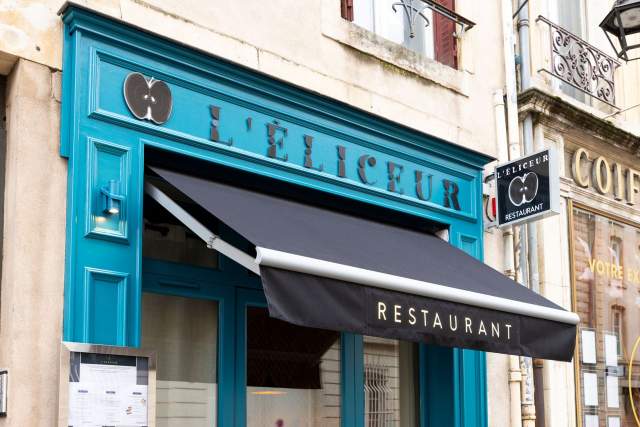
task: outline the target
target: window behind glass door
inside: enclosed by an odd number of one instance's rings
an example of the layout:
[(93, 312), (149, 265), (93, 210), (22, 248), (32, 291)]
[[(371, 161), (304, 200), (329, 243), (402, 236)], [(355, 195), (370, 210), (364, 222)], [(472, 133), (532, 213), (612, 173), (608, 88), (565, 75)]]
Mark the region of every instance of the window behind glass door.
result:
[(340, 371), (341, 359), (340, 333), (332, 331), (302, 327), (270, 317), (267, 308), (249, 306), (246, 310), (246, 329), (247, 333), (246, 348), (246, 411), (247, 427), (341, 427), (341, 402)]

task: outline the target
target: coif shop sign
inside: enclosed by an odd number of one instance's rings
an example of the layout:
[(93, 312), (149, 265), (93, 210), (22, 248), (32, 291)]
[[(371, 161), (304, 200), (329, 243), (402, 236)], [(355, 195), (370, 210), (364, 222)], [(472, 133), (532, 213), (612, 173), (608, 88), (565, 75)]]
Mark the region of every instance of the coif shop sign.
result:
[(526, 222), (559, 213), (559, 181), (558, 170), (555, 152), (549, 148), (529, 156), (497, 166), (495, 170), (497, 210), (497, 217), (498, 227)]

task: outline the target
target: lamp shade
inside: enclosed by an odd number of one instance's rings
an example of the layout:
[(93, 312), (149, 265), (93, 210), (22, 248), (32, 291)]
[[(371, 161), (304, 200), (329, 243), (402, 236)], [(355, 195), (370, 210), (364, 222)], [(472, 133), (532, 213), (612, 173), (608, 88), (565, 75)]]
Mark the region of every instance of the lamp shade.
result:
[(608, 38), (618, 57), (627, 61), (634, 60), (640, 58), (640, 24), (640, 0), (617, 0), (611, 10), (606, 16), (600, 24)]

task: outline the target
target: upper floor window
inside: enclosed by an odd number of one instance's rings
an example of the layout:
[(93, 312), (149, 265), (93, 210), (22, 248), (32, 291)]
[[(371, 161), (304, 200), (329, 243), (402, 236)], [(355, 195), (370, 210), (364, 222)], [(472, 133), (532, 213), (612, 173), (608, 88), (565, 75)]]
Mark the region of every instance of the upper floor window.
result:
[[(623, 243), (621, 238), (616, 236), (610, 236), (610, 243), (609, 248), (610, 262), (613, 268), (615, 268), (616, 273), (612, 275), (611, 279), (610, 284), (620, 287), (623, 285), (622, 280), (624, 276), (622, 252), (623, 248)], [(616, 225), (612, 224), (614, 231), (614, 233), (616, 229)]]
[(617, 353), (620, 358), (623, 354), (623, 350), (622, 341), (624, 337), (623, 333), (624, 323), (624, 307), (619, 305), (613, 305), (611, 308), (611, 327), (612, 331), (617, 337)]
[[(342, 0), (342, 14), (344, 18), (352, 21), (356, 24), (382, 37), (451, 67), (457, 68), (456, 22), (447, 17), (435, 12), (422, 0)], [(435, 2), (451, 10), (454, 10), (454, 0), (439, 0)]]
[[(556, 2), (558, 18), (557, 22), (565, 29), (573, 33), (578, 37), (584, 37), (583, 26), (583, 13), (582, 0), (564, 0)], [(591, 100), (584, 95), (586, 94), (573, 84), (560, 81), (558, 84), (561, 91), (566, 94), (584, 103), (585, 103)]]
[(612, 236), (610, 239), (610, 259), (611, 263), (617, 266), (622, 265), (622, 260), (621, 256), (622, 250), (622, 239), (618, 237)]
[(541, 63), (540, 71), (546, 71), (556, 78), (550, 82), (551, 87), (582, 103), (599, 109), (605, 112), (613, 112), (616, 107), (615, 71), (620, 64), (615, 58), (606, 53), (608, 46), (602, 46), (606, 51), (601, 50), (588, 40), (597, 41), (589, 31), (588, 7), (584, 0), (554, 0), (549, 3), (548, 16), (539, 16), (535, 21), (544, 23), (548, 25), (549, 35), (541, 34), (541, 40), (549, 40), (541, 45), (544, 59)]

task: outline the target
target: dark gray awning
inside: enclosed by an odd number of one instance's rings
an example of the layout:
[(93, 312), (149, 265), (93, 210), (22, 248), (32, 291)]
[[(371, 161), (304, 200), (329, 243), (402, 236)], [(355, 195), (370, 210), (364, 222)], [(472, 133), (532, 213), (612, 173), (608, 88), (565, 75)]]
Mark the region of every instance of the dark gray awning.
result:
[(443, 346), (468, 348), (495, 352), (569, 361), (573, 355), (578, 316), (545, 299), (435, 236), (231, 186), (169, 171), (153, 168), (155, 172), (176, 188), (254, 245), (257, 255), (254, 261), (241, 252), (239, 261), (261, 276), (271, 316), (299, 325), (430, 343)]

